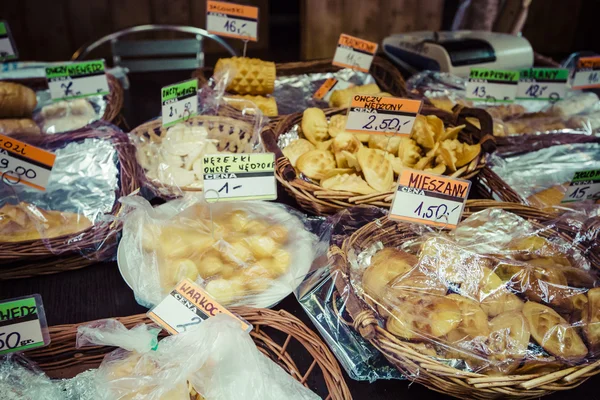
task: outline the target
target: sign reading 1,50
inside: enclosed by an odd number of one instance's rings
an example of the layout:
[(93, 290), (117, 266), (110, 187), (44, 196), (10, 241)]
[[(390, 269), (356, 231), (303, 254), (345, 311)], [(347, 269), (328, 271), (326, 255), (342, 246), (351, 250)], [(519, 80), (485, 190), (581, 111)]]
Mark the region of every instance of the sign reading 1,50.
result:
[(241, 35), (247, 34), (248, 33), (243, 30), (245, 28), (247, 24), (246, 23), (240, 24), (242, 25), (238, 27), (236, 23), (238, 21), (229, 19), (225, 22), (224, 27), (224, 29), (229, 32)]

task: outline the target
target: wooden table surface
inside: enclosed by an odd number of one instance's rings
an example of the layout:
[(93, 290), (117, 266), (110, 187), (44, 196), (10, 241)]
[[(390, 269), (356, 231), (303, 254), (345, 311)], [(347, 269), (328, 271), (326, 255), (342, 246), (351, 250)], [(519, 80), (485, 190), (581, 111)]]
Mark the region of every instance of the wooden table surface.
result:
[[(49, 325), (78, 323), (97, 319), (132, 315), (148, 311), (137, 304), (131, 290), (122, 279), (115, 262), (98, 263), (79, 270), (64, 273), (18, 280), (0, 281), (0, 300), (37, 293), (41, 294), (44, 304)], [(190, 76), (189, 71), (169, 75), (159, 74), (142, 74), (130, 77), (131, 89), (126, 96), (126, 116), (131, 128), (159, 114), (159, 91), (162, 86), (183, 80)], [(418, 384), (411, 384), (407, 381), (379, 381), (372, 383), (354, 381), (345, 376), (346, 380), (354, 399), (361, 400), (421, 399), (426, 400), (441, 399), (451, 399), (451, 397), (429, 390)], [(600, 399), (596, 385), (600, 383), (600, 377), (595, 376), (577, 388), (547, 396), (547, 400), (572, 399)], [(287, 310), (299, 318), (312, 329), (316, 330), (294, 296), (292, 294), (274, 308)], [(292, 200), (280, 192), (280, 201), (293, 205)]]

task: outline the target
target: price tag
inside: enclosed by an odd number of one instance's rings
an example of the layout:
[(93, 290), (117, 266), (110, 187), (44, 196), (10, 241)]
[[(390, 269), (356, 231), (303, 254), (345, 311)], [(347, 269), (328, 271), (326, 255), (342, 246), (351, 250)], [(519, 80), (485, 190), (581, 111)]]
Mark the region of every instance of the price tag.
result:
[(207, 3), (207, 31), (216, 35), (258, 42), (258, 15), (259, 11), (258, 7), (246, 6), (233, 3), (209, 0)]
[(355, 95), (352, 100), (349, 110), (346, 127), (346, 131), (357, 133), (380, 134), (410, 135), (415, 119), (421, 108), (422, 104), (421, 100), (414, 100), (390, 97), (385, 97), (369, 95)]
[(0, 20), (0, 61), (6, 61), (15, 60), (18, 58), (18, 54), (14, 40), (11, 33), (7, 22)]
[(46, 76), (51, 96), (54, 101), (67, 100), (102, 95), (106, 95), (110, 93), (103, 60), (94, 60), (94, 61), (75, 63), (46, 67)]
[(476, 102), (495, 103), (509, 103), (513, 102), (516, 96), (519, 77), (519, 72), (515, 71), (498, 70), (494, 70), (479, 68), (471, 68), (469, 79), (466, 86), (467, 96), (467, 100)]
[(398, 187), (391, 207), (390, 218), (396, 220), (452, 229), (456, 228), (461, 219), (464, 207), (471, 185), (470, 181), (427, 173), (422, 171), (408, 169), (404, 169), (399, 179)]
[(596, 88), (600, 87), (600, 56), (595, 57), (585, 57), (579, 58), (572, 83), (572, 89), (579, 89)]
[(371, 42), (354, 37), (345, 34), (341, 34), (334, 57), (332, 64), (339, 67), (355, 69), (364, 72), (369, 72), (370, 67), (378, 47), (377, 43)]
[(589, 200), (600, 200), (600, 170), (589, 170), (583, 171), (576, 172), (561, 203), (565, 203)]
[(163, 126), (168, 127), (188, 119), (193, 116), (197, 115), (198, 111), (198, 99), (197, 95), (198, 89), (198, 83), (197, 78), (182, 82), (162, 88), (161, 92), (162, 106), (162, 122)]
[(315, 93), (312, 97), (318, 100), (330, 101), (329, 100), (334, 91), (341, 90), (354, 86), (354, 84), (348, 81), (341, 79), (339, 80), (335, 78), (328, 78)]
[(192, 330), (203, 321), (209, 318), (223, 313), (239, 320), (243, 331), (250, 332), (253, 326), (233, 314), (212, 298), (209, 294), (196, 284), (189, 279), (185, 278), (179, 282), (169, 295), (147, 313), (147, 316), (166, 330), (172, 335)]
[(13, 352), (18, 352), (45, 346), (50, 343), (50, 337), (48, 333), (47, 324), (41, 297), (39, 294), (11, 299), (0, 302), (0, 355)]
[(554, 103), (564, 98), (566, 93), (569, 73), (568, 69), (548, 68), (532, 68), (519, 71), (519, 81), (517, 87), (517, 91), (516, 100), (531, 100), (546, 101)]
[(277, 199), (276, 181), (274, 173), (274, 153), (253, 153), (204, 155), (203, 160), (204, 195), (207, 202), (254, 200), (273, 200)]
[(0, 181), (9, 185), (23, 184), (36, 189), (44, 191), (49, 179), (56, 157), (53, 153), (40, 149), (4, 135), (0, 135)]

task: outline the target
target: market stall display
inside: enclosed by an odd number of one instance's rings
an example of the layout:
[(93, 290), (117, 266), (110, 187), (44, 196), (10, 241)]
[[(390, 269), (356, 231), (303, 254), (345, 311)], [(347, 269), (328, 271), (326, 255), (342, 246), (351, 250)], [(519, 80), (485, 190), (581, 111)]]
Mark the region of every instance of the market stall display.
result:
[[(278, 180), (305, 210), (318, 214), (331, 214), (343, 208), (361, 204), (370, 204), (389, 208), (393, 196), (396, 177), (405, 166), (463, 178), (470, 178), (476, 175), (486, 163), (487, 153), (494, 148), (489, 115), (480, 110), (463, 108), (452, 114), (430, 107), (424, 107), (414, 126), (410, 137), (397, 137), (383, 135), (351, 134), (345, 132), (345, 109), (328, 109), (324, 111), (316, 108), (307, 109), (304, 113), (293, 114), (282, 119), (272, 131), (266, 129), (263, 133), (263, 141), (266, 149), (276, 154), (276, 175)], [(483, 129), (478, 129), (466, 119), (478, 119)]]
[[(323, 398), (330, 398), (336, 400), (344, 400), (351, 399), (351, 395), (345, 382), (338, 364), (329, 350), (318, 337), (318, 336), (298, 319), (287, 312), (244, 307), (232, 307), (232, 311), (254, 326), (250, 335), (260, 352), (277, 364), (295, 379), (316, 392)], [(71, 378), (91, 368), (97, 368), (106, 354), (112, 351), (114, 347), (102, 346), (76, 348), (76, 344), (78, 324), (50, 327), (51, 342), (50, 346), (27, 354), (50, 378), (59, 379)], [(143, 315), (128, 316), (116, 319), (130, 329), (137, 325), (152, 322)], [(293, 355), (289, 353), (293, 347)]]
[(341, 300), (335, 303), (341, 318), (349, 317), (353, 327), (407, 377), (434, 390), (462, 398), (495, 398), (502, 395), (518, 398), (540, 397), (553, 391), (571, 388), (597, 372), (596, 325), (598, 279), (595, 261), (587, 257), (584, 243), (564, 233), (560, 221), (538, 209), (502, 203), (485, 203), (469, 202), (462, 222), (454, 232), (432, 231), (415, 225), (394, 222), (385, 217), (358, 226), (352, 218), (353, 212), (342, 213), (336, 223), (349, 226), (348, 235), (335, 238), (330, 253), (331, 273)]
[(120, 224), (112, 219), (122, 209), (117, 199), (122, 195), (127, 195), (136, 189), (139, 172), (134, 159), (134, 150), (123, 133), (113, 126), (97, 124), (92, 127), (62, 135), (14, 136), (29, 144), (53, 152), (57, 157), (45, 192), (3, 179), (0, 185), (1, 200), (0, 211), (0, 257), (5, 261), (0, 269), (0, 279), (24, 278), (41, 274), (50, 274), (80, 268), (115, 256)]

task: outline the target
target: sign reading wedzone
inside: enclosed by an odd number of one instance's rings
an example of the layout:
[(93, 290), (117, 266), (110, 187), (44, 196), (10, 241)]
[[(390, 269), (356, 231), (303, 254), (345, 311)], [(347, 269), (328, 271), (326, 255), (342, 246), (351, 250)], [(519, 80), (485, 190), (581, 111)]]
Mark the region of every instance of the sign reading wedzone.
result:
[(102, 95), (106, 95), (110, 93), (103, 60), (94, 60), (85, 62), (56, 65), (46, 67), (46, 76), (51, 96), (54, 101), (67, 100), (86, 97)]
[(368, 41), (345, 34), (341, 34), (338, 43), (332, 64), (338, 67), (355, 69), (364, 72), (369, 72), (370, 67), (378, 48), (378, 44), (373, 42)]
[(224, 153), (220, 154), (204, 155), (203, 160), (204, 195), (207, 202), (253, 200), (273, 200), (277, 199), (276, 181), (274, 172), (275, 162), (274, 153), (249, 153), (229, 154)]
[(14, 40), (11, 33), (7, 22), (0, 20), (0, 61), (9, 61), (18, 59), (18, 54)]
[(572, 89), (579, 89), (596, 88), (600, 87), (600, 56), (593, 57), (583, 57), (579, 58), (572, 83)]
[(23, 184), (39, 190), (44, 190), (48, 182), (56, 156), (52, 153), (30, 145), (7, 136), (0, 135), (0, 184)]
[(496, 70), (481, 68), (471, 68), (469, 78), (466, 86), (467, 100), (478, 102), (497, 103), (508, 103), (513, 102), (516, 96), (517, 86), (519, 79), (519, 71)]
[(600, 170), (588, 170), (576, 172), (568, 188), (562, 201), (564, 203), (591, 200), (600, 200)]
[(255, 7), (220, 1), (213, 1), (209, 0), (207, 3), (207, 31), (216, 35), (252, 41), (258, 41), (258, 20), (259, 8)]
[(421, 100), (417, 100), (371, 95), (354, 95), (349, 109), (346, 127), (346, 131), (357, 133), (406, 135), (410, 135), (415, 119), (421, 108), (422, 104)]
[(164, 87), (161, 89), (162, 111), (162, 122), (163, 126), (168, 127), (180, 122), (184, 121), (193, 116), (197, 115), (198, 111), (198, 100), (197, 96), (198, 88), (198, 82), (196, 78), (186, 81)]
[(516, 98), (518, 100), (534, 100), (554, 102), (558, 101), (564, 98), (566, 93), (569, 74), (568, 69), (552, 68), (532, 68), (519, 71), (519, 79)]
[(219, 314), (224, 313), (239, 320), (242, 329), (247, 332), (251, 330), (252, 326), (233, 314), (220, 304), (198, 285), (186, 278), (180, 281), (167, 297), (147, 313), (148, 317), (160, 325), (171, 334), (181, 333), (192, 329), (203, 321)]
[(12, 352), (16, 352), (23, 351), (44, 346), (50, 343), (50, 338), (47, 332), (47, 325), (42, 303), (40, 296), (38, 294), (24, 297), (11, 299), (0, 302), (0, 355)]
[(399, 179), (397, 190), (394, 197), (390, 211), (390, 219), (452, 229), (456, 228), (461, 219), (465, 203), (469, 193), (471, 183), (465, 180), (427, 173), (422, 171), (408, 169), (404, 169)]

